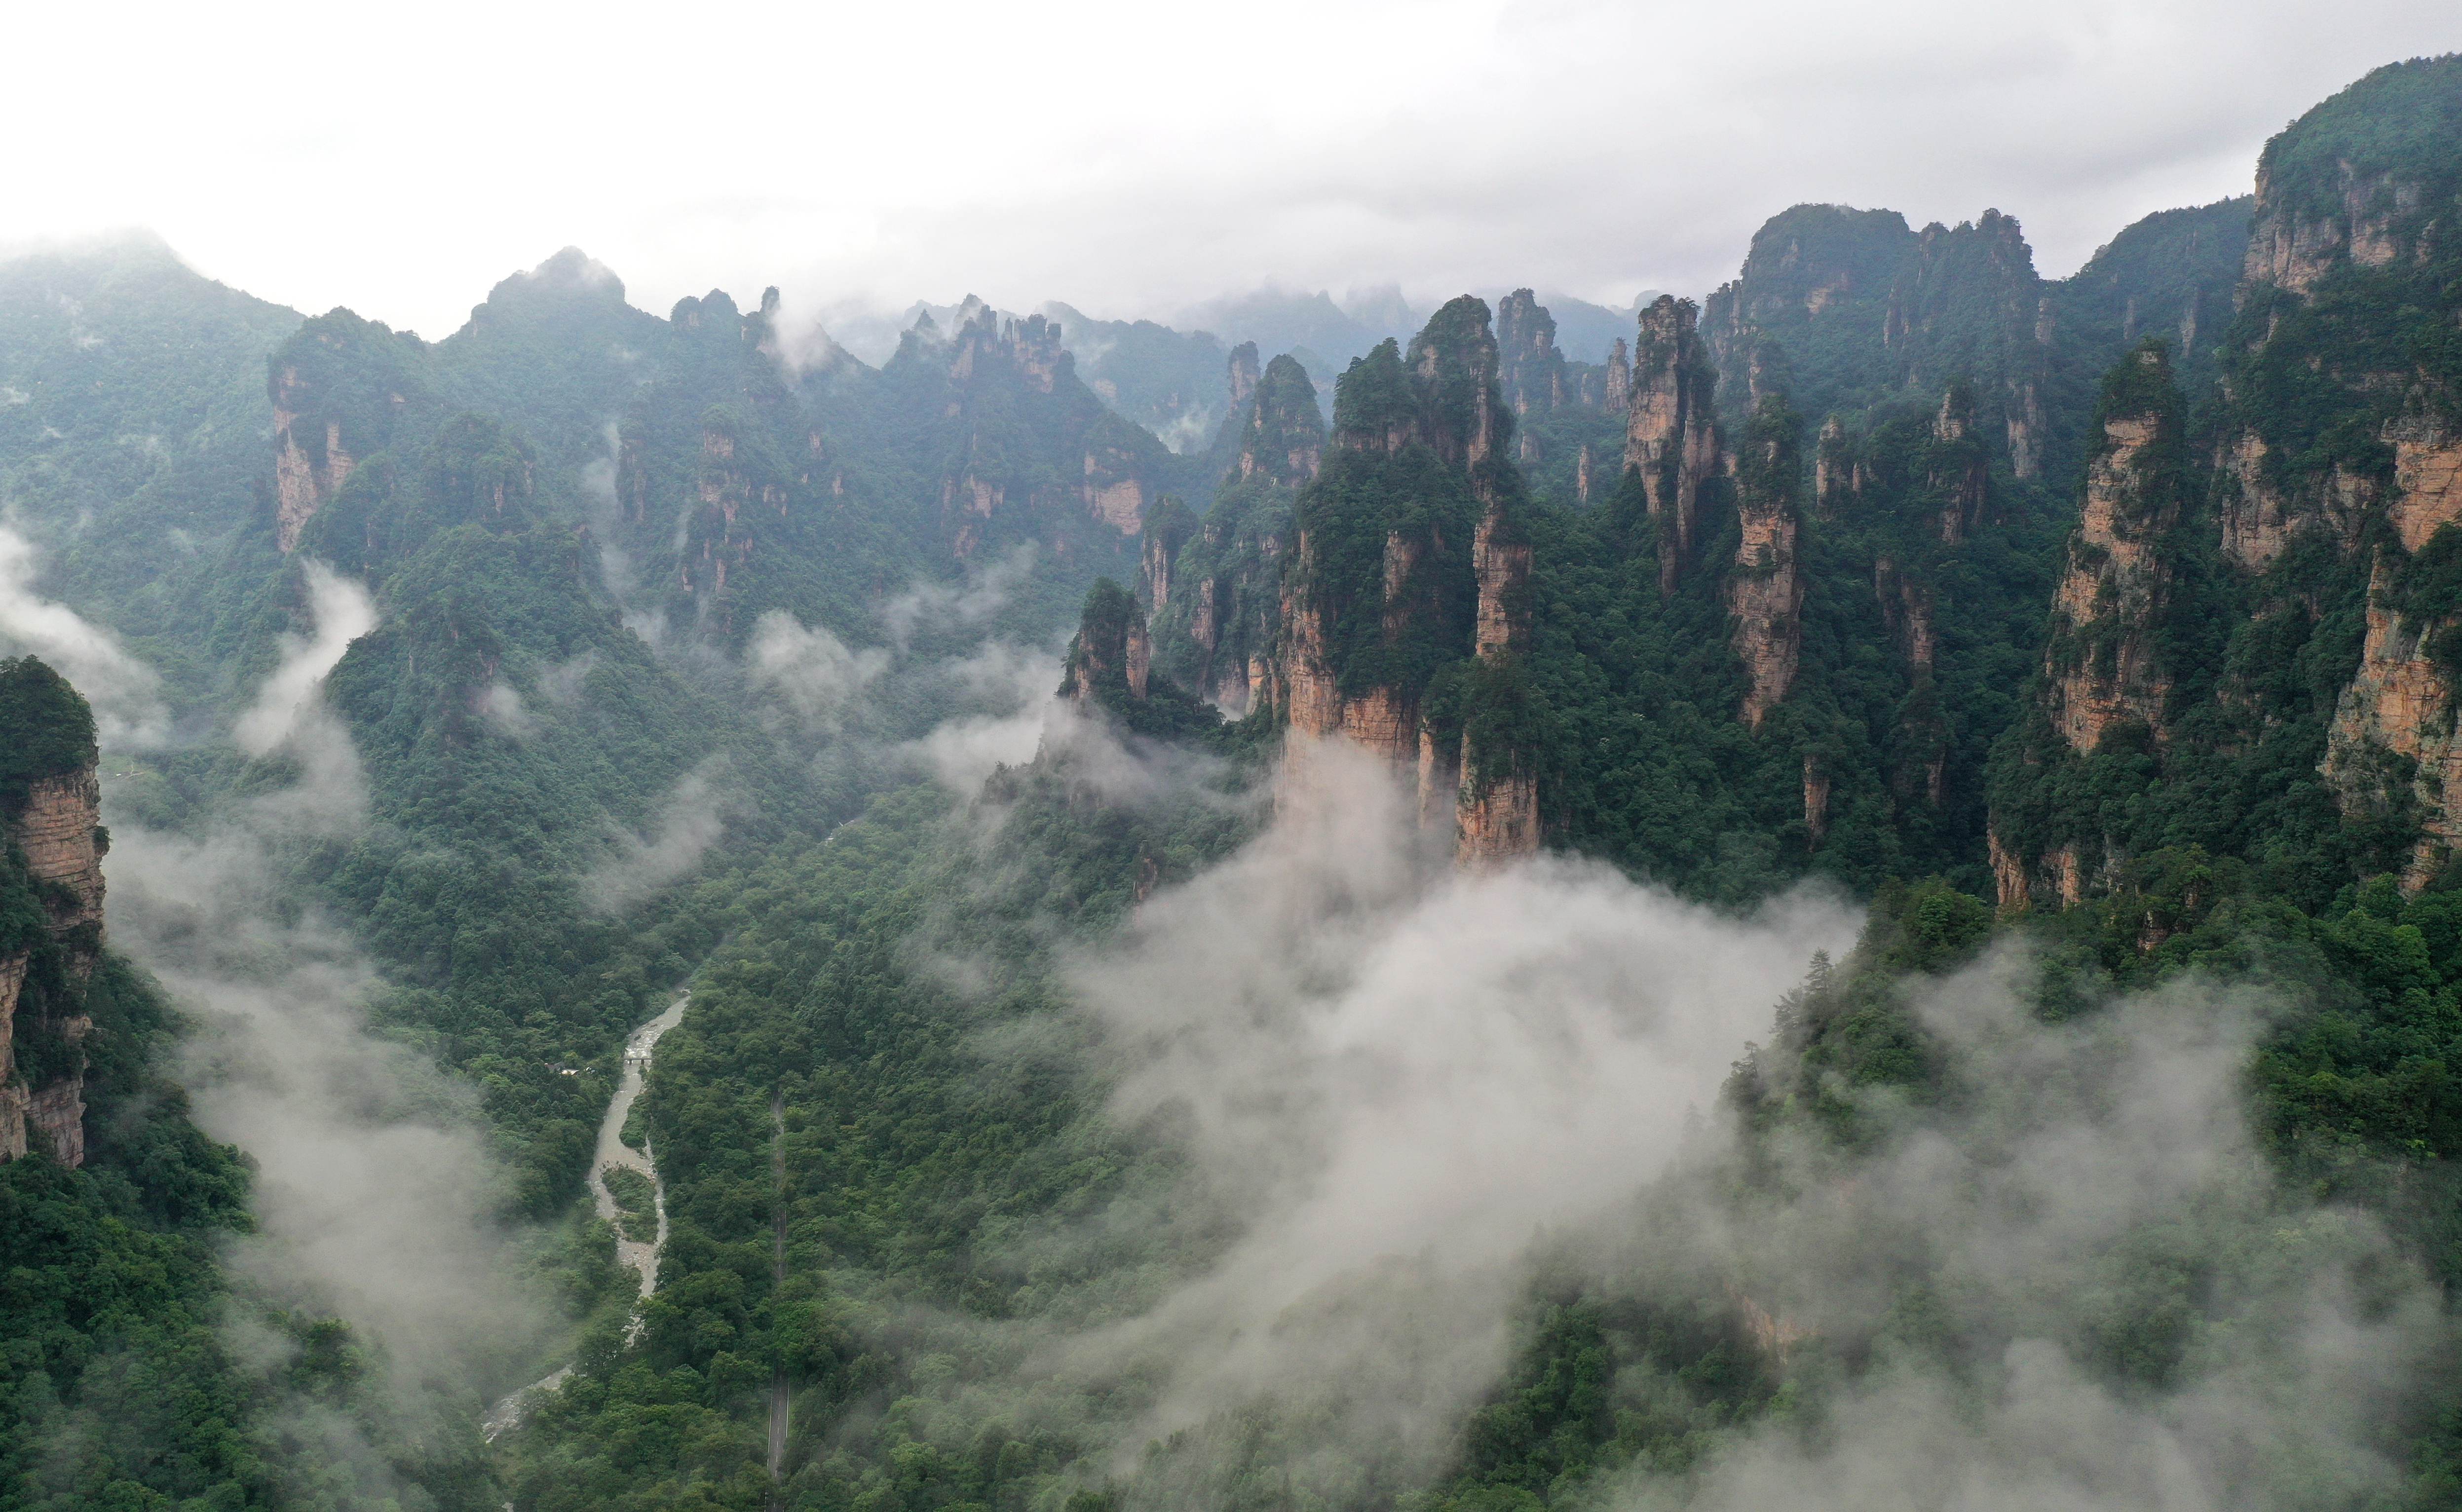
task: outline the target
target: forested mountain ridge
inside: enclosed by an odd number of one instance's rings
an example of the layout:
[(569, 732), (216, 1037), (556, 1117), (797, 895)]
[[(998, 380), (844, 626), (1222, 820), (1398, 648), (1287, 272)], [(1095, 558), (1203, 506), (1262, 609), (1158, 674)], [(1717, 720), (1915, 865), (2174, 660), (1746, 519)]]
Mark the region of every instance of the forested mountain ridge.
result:
[[(13, 1098), (27, 1151), (9, 1164), (6, 1505), (972, 1507), (1745, 1505), (1770, 1484), (1832, 1484), (1858, 1444), (1988, 1484), (2145, 1505), (2168, 1465), (2213, 1501), (2265, 1506), (2442, 1505), (2458, 1461), (2449, 1371), (2462, 942), (2448, 870), (2451, 696), (2453, 216), (2462, 66), (2444, 58), (2380, 70), (2269, 143), (2254, 199), (2149, 217), (2052, 285), (2007, 217), (1915, 232), (1890, 211), (1788, 210), (1708, 305), (1656, 298), (1597, 366), (1568, 358), (1532, 291), (1446, 302), (1408, 338), (1364, 341), (1324, 407), (1300, 356), (1216, 347), (1227, 410), (1210, 446), (1172, 448), (1122, 410), (1186, 413), (1183, 386), (1082, 382), (1070, 312), (920, 318), (878, 370), (789, 339), (775, 296), (634, 310), (612, 273), (571, 250), (499, 285), (455, 335), (429, 343), (339, 311), (303, 321), (137, 253), (26, 269), (0, 372), (34, 425), (0, 431), (13, 525), (95, 708), (32, 659), (0, 678), (23, 787), (0, 889), (19, 893)], [(294, 1196), (197, 1131), (166, 1075), (177, 1020), (100, 938), (97, 763), (122, 834), (237, 854), (265, 875), (269, 937), (366, 952), (321, 1012), (448, 1073), (421, 1117), (485, 1132), (461, 1195), (532, 1285), (533, 1326), (442, 1365), (264, 1271)], [(656, 1169), (657, 1285), (642, 1296), (580, 1189), (625, 1034), (690, 985), (625, 1136)], [(80, 432), (72, 389), (107, 370), (131, 391)], [(1196, 339), (1105, 330), (1183, 377)], [(155, 329), (161, 362), (88, 365)], [(2062, 1458), (2083, 1413), (2112, 1464)], [(177, 514), (135, 570), (109, 555)]]

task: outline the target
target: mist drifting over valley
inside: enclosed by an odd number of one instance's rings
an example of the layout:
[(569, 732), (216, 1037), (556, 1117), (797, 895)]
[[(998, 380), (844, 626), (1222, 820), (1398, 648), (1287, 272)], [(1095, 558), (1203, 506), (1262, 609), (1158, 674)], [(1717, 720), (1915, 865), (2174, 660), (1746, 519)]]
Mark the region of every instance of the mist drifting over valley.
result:
[[(1723, 1512), (1740, 1508), (2426, 1510), (2462, 1496), (2462, 54), (2434, 7), (2062, 8), (2024, 16), (1367, 4), (1206, 23), (1092, 8), (700, 17), (715, 63), (633, 17), (438, 13), (387, 33), (169, 16), (115, 63), (139, 104), (30, 164), (0, 243), (0, 1506), (423, 1512)], [(39, 67), (29, 108), (65, 119), (64, 68)], [(31, 56), (69, 57), (64, 13), (32, 18)]]

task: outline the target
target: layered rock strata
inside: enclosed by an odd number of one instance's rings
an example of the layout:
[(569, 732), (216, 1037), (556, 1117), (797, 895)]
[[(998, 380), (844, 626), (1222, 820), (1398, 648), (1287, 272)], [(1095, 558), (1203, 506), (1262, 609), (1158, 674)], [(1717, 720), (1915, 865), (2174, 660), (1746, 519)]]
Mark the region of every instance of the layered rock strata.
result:
[(1715, 406), (1717, 376), (1695, 328), (1696, 309), (1691, 302), (1663, 295), (1639, 313), (1628, 411), (1625, 466), (1638, 471), (1649, 517), (1657, 526), (1659, 580), (1662, 594), (1672, 594), (1694, 548), (1702, 487), (1719, 469)]

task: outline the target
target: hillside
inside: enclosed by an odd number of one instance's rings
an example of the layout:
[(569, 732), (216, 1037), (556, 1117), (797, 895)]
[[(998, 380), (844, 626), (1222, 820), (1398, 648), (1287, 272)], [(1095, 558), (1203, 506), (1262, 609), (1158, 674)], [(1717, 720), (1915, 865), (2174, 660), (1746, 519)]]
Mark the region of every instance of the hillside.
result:
[(914, 1509), (1359, 1508), (1363, 1512), (1836, 1505), (2436, 1507), (2458, 1494), (2462, 1119), (2462, 57), (2377, 70), (2268, 142), (2250, 197), (2149, 215), (2051, 281), (2008, 215), (1916, 228), (1896, 211), (1805, 204), (1773, 216), (1716, 294), (1609, 311), (1520, 288), (1412, 312), (1397, 292), (1222, 300), (1186, 331), (1082, 313), (918, 306), (876, 366), (788, 330), (776, 290), (637, 309), (616, 273), (572, 248), (500, 282), (443, 340), (250, 300), (140, 240), (0, 263), (0, 1507)]

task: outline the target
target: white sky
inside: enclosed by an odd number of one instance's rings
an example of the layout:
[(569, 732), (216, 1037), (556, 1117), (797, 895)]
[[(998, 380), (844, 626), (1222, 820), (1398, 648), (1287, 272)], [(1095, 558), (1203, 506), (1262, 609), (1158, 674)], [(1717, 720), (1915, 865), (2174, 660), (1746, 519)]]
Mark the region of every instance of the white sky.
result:
[(1396, 281), (1422, 305), (1465, 288), (1528, 283), (1622, 305), (1642, 286), (1699, 292), (1732, 273), (1760, 221), (1803, 199), (1897, 206), (1918, 225), (2001, 208), (2023, 221), (2046, 273), (2066, 273), (2131, 218), (2245, 190), (2264, 137), (2378, 62), (2462, 47), (2462, 6), (2451, 0), (1870, 0), (1864, 4), (1780, 0), (1231, 0), (1202, 7), (1144, 0), (876, 0), (870, 4), (107, 5), (0, 0), (12, 143), (0, 191), (0, 244), (150, 226), (209, 275), (314, 313), (337, 304), (440, 337), (504, 274), (574, 243), (616, 269), (646, 309), (720, 286), (747, 300), (774, 282), (802, 309), (980, 294), (1011, 309), (1062, 298), (1096, 314), (1157, 313), (1266, 281), (1336, 291)]

